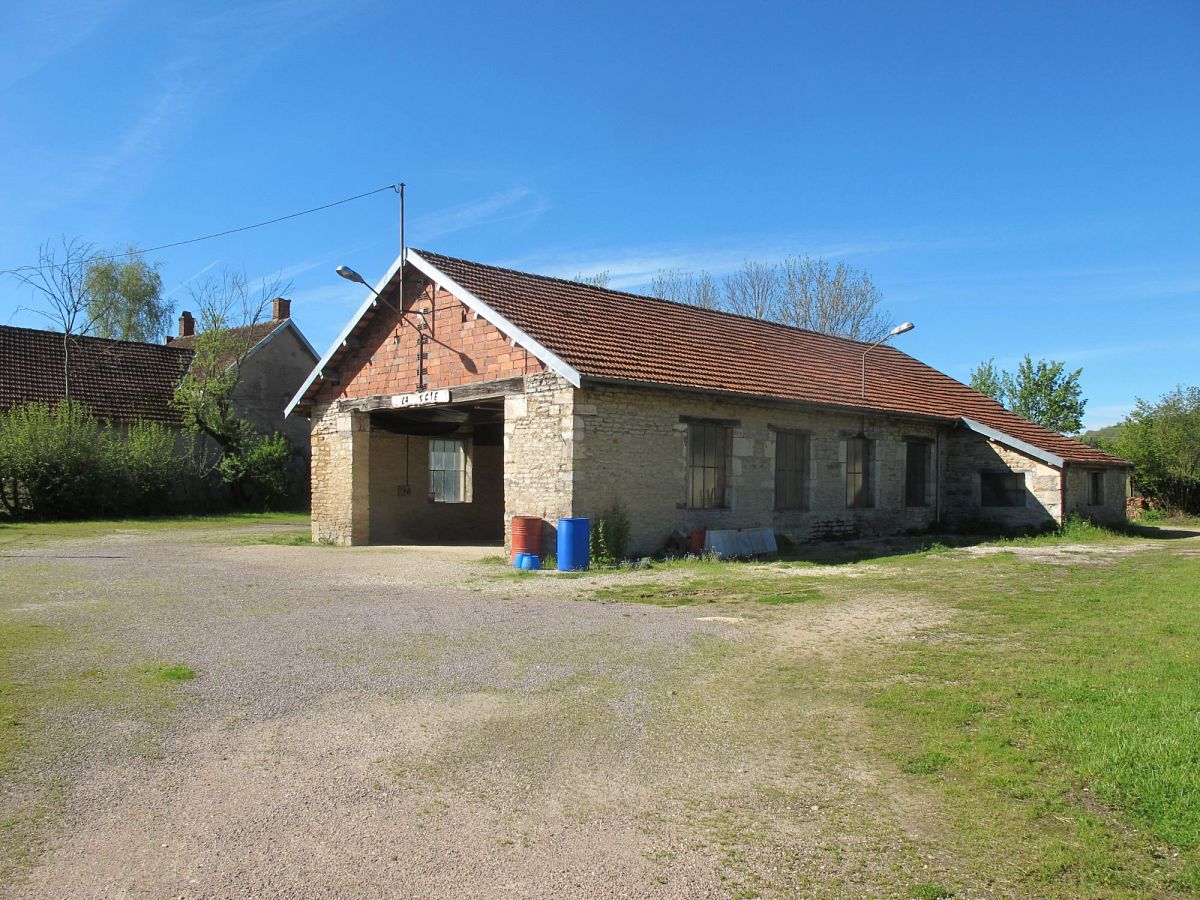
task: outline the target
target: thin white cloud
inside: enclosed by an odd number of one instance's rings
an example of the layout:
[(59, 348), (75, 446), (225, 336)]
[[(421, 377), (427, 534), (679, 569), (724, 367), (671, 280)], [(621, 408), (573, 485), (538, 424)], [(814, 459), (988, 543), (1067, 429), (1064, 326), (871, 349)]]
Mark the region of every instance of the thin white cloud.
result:
[(414, 218), (409, 228), (414, 241), (421, 242), (488, 224), (519, 219), (536, 220), (550, 207), (545, 199), (531, 188), (519, 187), (477, 200), (445, 208)]
[(777, 238), (764, 240), (731, 240), (727, 242), (698, 244), (666, 244), (641, 247), (570, 251), (554, 255), (527, 256), (507, 261), (502, 264), (517, 269), (566, 278), (581, 274), (609, 272), (609, 285), (617, 290), (647, 286), (659, 271), (678, 270), (688, 272), (705, 271), (715, 276), (725, 275), (739, 268), (746, 260), (777, 261), (790, 256), (807, 255), (836, 259), (900, 251), (911, 246), (911, 242), (893, 240), (840, 242), (792, 238)]
[(284, 49), (289, 42), (345, 13), (317, 0), (277, 0), (273, 2), (244, 4), (192, 22), (186, 33), (178, 35), (176, 45), (161, 48), (165, 58), (144, 82), (152, 86), (139, 101), (135, 111), (106, 139), (96, 138), (96, 151), (80, 159), (63, 160), (50, 187), (38, 195), (37, 211), (49, 211), (76, 201), (79, 197), (98, 195), (119, 184), (121, 189), (117, 203), (129, 203), (135, 195), (127, 189), (131, 182), (142, 181), (187, 134), (200, 112), (218, 102), (231, 88)]
[(213, 260), (202, 268), (186, 278), (164, 295), (164, 299), (169, 298), (185, 287), (197, 278), (217, 265), (221, 260)]
[[(0, 92), (6, 91), (41, 71), (56, 59), (74, 50), (125, 4), (118, 2), (56, 2), (52, 3), (9, 3), (0, 8), (0, 33), (9, 37), (0, 56)], [(19, 35), (22, 39), (10, 39)]]

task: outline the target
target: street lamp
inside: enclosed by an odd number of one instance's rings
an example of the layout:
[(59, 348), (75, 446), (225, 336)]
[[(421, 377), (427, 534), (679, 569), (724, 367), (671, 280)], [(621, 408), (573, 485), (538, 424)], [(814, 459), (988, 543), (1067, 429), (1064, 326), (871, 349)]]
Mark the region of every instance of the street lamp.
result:
[(360, 284), (367, 287), (375, 296), (377, 300), (384, 303), (389, 307), (397, 312), (401, 312), (393, 303), (383, 298), (377, 290), (370, 284), (356, 271), (345, 265), (338, 265), (335, 270), (338, 275), (346, 280)]
[(378, 293), (359, 273), (347, 266), (343, 265), (338, 265), (335, 270), (338, 275), (343, 278), (350, 281), (361, 284), (367, 287), (378, 297)]
[(863, 352), (862, 357), (861, 392), (861, 399), (865, 401), (866, 356), (873, 349), (893, 337), (910, 331), (916, 326), (911, 322), (904, 322), (890, 330), (888, 334), (874, 343)]

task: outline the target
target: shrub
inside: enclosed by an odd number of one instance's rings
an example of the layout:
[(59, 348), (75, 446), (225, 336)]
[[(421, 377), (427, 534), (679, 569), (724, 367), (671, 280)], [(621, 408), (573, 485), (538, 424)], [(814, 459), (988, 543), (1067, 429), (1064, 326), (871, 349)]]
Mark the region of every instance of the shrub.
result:
[(177, 487), (184, 474), (184, 462), (177, 448), (174, 433), (159, 423), (139, 421), (130, 427), (123, 442), (122, 452), (124, 473), (128, 492), (128, 506), (133, 512), (146, 513), (160, 512), (170, 505)]
[(111, 458), (108, 430), (80, 403), (63, 402), (54, 407), (41, 403), (31, 403), (16, 407), (0, 417), (0, 480), (6, 508), (11, 515), (76, 517), (106, 511), (113, 493), (109, 469)]
[(236, 498), (240, 505), (251, 504), (267, 510), (281, 508), (289, 500), (292, 477), (290, 449), (283, 435), (277, 432), (268, 437), (254, 433), (247, 423), (242, 423), (246, 428), (234, 446), (226, 450), (216, 468), (222, 480), (233, 489)]
[(182, 469), (182, 461), (176, 452), (172, 433), (162, 425), (138, 422), (124, 432), (98, 419), (82, 403), (65, 401), (54, 406), (32, 402), (0, 414), (0, 506), (12, 517), (65, 518), (159, 511), (167, 503)]
[(601, 564), (610, 565), (618, 563), (625, 558), (628, 543), (630, 527), (627, 515), (619, 506), (614, 505), (600, 516), (592, 525), (589, 537), (589, 550), (592, 561)]

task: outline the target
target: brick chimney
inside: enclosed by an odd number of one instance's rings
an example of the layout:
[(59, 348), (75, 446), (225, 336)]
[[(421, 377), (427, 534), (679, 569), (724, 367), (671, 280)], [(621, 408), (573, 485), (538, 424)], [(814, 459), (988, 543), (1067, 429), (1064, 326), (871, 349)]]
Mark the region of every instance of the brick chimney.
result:
[(179, 328), (178, 333), (179, 337), (188, 337), (195, 335), (195, 321), (193, 315), (188, 311), (183, 311), (178, 321)]
[(273, 317), (274, 321), (282, 321), (290, 318), (290, 300), (282, 297), (277, 297), (272, 301)]

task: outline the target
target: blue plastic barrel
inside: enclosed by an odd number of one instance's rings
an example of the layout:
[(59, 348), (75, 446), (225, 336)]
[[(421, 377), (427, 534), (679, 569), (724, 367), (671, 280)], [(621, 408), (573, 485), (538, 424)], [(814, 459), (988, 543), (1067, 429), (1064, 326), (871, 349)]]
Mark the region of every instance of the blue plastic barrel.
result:
[(590, 523), (587, 517), (570, 517), (558, 519), (557, 552), (557, 567), (559, 571), (576, 571), (588, 569), (589, 564), (589, 537)]

